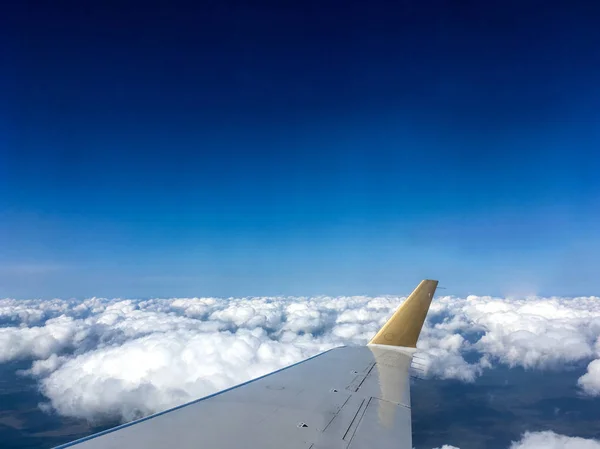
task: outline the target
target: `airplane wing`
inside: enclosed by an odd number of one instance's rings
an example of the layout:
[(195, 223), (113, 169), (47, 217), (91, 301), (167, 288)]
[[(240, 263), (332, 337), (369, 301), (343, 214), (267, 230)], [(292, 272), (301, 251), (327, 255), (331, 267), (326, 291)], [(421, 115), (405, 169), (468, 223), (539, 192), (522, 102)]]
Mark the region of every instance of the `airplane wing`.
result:
[(409, 371), (417, 340), (438, 282), (424, 279), (370, 342), (365, 347), (341, 347), (330, 350), (291, 366), (223, 391), (166, 411), (63, 445), (58, 448), (75, 447), (79, 449), (140, 449), (259, 448), (263, 449), (384, 448), (412, 449), (412, 444)]

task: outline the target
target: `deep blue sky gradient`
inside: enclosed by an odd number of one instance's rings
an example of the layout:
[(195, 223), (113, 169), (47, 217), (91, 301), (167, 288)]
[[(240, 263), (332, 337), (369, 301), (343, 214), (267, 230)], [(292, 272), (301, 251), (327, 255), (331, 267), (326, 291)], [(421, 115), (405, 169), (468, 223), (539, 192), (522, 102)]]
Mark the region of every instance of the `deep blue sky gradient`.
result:
[(0, 107), (0, 296), (129, 296), (404, 293), (422, 277), (440, 278), (451, 294), (600, 294), (600, 6), (599, 2), (517, 1), (480, 2), (418, 1), (216, 2), (189, 6), (132, 2), (19, 2), (3, 7), (2, 47), (6, 57), (0, 75), (3, 98)]

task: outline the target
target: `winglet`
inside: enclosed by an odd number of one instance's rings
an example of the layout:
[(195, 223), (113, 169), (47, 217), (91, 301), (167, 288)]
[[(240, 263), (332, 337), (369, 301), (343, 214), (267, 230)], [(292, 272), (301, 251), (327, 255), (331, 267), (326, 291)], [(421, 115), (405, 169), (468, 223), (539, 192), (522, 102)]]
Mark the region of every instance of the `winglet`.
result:
[(423, 324), (438, 283), (438, 280), (423, 280), (405, 301), (372, 339), (368, 344), (388, 345), (415, 348)]

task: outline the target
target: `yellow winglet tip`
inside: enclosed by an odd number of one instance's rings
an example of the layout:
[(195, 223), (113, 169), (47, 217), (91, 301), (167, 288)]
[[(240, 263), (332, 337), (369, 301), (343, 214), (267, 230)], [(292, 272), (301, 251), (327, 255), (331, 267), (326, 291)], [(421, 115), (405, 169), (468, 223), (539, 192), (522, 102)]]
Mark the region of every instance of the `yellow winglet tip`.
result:
[(388, 345), (415, 348), (422, 327), (438, 284), (438, 280), (431, 280), (427, 279), (422, 281), (371, 340), (368, 344)]

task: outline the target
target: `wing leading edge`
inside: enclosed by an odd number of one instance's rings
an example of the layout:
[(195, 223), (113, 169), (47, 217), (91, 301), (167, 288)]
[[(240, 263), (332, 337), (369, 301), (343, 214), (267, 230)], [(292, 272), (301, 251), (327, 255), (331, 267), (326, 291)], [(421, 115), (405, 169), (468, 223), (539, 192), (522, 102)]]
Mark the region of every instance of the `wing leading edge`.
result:
[(419, 334), (438, 281), (424, 280), (365, 347), (342, 347), (333, 349), (291, 366), (224, 391), (59, 447), (62, 448), (74, 446), (78, 449), (114, 449), (118, 448), (145, 449), (250, 448), (349, 449), (366, 448), (412, 448), (409, 370)]

